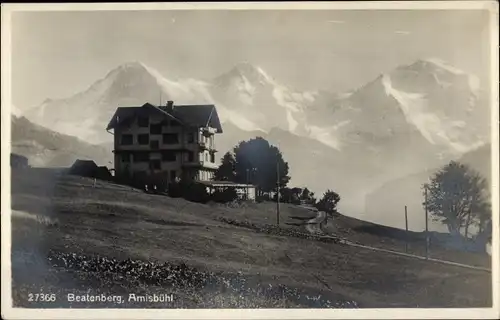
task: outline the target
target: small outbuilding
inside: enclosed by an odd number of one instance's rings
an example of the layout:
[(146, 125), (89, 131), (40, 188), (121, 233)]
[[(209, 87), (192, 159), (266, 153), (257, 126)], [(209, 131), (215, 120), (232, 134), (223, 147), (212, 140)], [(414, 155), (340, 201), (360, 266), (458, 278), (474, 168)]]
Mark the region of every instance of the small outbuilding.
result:
[(196, 181), (199, 183), (204, 185), (208, 188), (209, 194), (213, 194), (216, 191), (223, 191), (227, 189), (235, 189), (239, 199), (242, 200), (246, 200), (255, 201), (256, 197), (256, 186), (251, 184), (242, 184), (229, 181)]
[(29, 167), (29, 165), (28, 158), (19, 154), (11, 153), (10, 155), (10, 159), (11, 167), (14, 168), (25, 168)]
[(98, 179), (103, 180), (111, 180), (112, 176), (110, 172), (107, 167), (103, 166), (98, 166), (94, 161), (90, 160), (82, 160), (78, 159), (74, 163), (69, 170), (69, 174)]

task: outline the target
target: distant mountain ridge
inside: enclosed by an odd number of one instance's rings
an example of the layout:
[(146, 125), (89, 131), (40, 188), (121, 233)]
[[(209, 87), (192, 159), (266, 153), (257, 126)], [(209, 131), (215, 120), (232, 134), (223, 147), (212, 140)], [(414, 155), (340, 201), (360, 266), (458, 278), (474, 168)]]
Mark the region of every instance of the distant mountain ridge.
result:
[[(41, 105), (30, 109), (28, 117), (38, 123), (53, 126), (59, 131), (75, 135), (76, 130), (83, 139), (98, 143), (107, 139), (106, 134), (93, 125), (102, 118), (111, 116), (117, 106), (134, 106), (149, 102), (156, 104), (160, 101), (173, 100), (179, 104), (204, 103), (215, 103), (224, 122), (231, 122), (244, 131), (262, 130), (267, 132), (275, 127), (303, 136), (314, 139), (339, 150), (359, 141), (359, 137), (352, 135), (360, 131), (369, 135), (382, 136), (400, 133), (400, 129), (417, 130), (428, 142), (453, 152), (463, 153), (487, 142), (489, 133), (483, 126), (464, 126), (476, 120), (484, 120), (484, 111), (489, 107), (483, 100), (477, 79), (436, 59), (418, 60), (409, 66), (402, 66), (347, 94), (335, 94), (322, 91), (297, 92), (278, 82), (261, 68), (247, 62), (238, 64), (233, 68), (209, 81), (202, 81), (193, 79), (173, 80), (164, 77), (156, 70), (140, 62), (126, 63), (112, 70), (102, 79), (97, 81), (85, 91), (66, 99), (48, 100)], [(76, 127), (65, 124), (84, 114), (86, 118)]]
[(308, 186), (319, 194), (328, 188), (339, 190), (343, 198), (340, 206), (348, 204), (352, 211), (363, 212), (365, 195), (383, 183), (439, 166), (489, 142), (489, 106), (477, 78), (435, 59), (424, 59), (395, 69), (354, 90), (341, 94), (315, 90), (300, 92), (280, 83), (260, 67), (244, 62), (210, 80), (204, 81), (193, 79), (172, 80), (163, 76), (156, 70), (140, 62), (127, 63), (112, 70), (86, 90), (66, 99), (49, 100), (24, 112), (33, 121), (63, 133), (76, 136), (89, 143), (110, 146), (113, 137), (105, 131), (106, 125), (118, 106), (139, 106), (147, 102), (157, 104), (171, 99), (177, 104), (215, 103), (224, 128), (224, 134), (217, 138), (219, 156), (233, 148), (239, 141), (259, 135), (278, 145), (291, 165), (292, 184)]
[[(425, 212), (422, 204), (424, 200), (422, 186), (441, 168), (437, 167), (431, 169), (387, 182), (367, 195), (366, 202), (365, 214), (372, 219), (376, 221), (383, 221), (383, 224), (399, 228), (404, 228), (404, 207), (407, 206), (408, 212), (410, 229), (416, 231), (421, 231), (425, 225)], [(487, 144), (465, 154), (456, 160), (467, 165), (472, 169), (478, 172), (491, 184), (491, 144)], [(433, 230), (446, 231), (446, 228), (439, 223), (434, 223), (430, 222)]]
[(11, 138), (11, 152), (22, 155), (27, 157), (31, 166), (40, 167), (70, 167), (76, 159), (88, 159), (93, 160), (99, 165), (111, 167), (112, 155), (107, 149), (89, 144), (75, 137), (62, 134), (48, 129), (31, 122), (26, 118), (13, 115), (11, 121), (11, 129), (12, 133)]

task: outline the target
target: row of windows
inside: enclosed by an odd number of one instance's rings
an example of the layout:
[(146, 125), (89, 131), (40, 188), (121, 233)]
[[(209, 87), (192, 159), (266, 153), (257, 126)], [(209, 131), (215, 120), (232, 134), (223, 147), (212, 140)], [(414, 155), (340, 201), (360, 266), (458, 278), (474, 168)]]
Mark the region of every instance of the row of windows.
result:
[(153, 126), (156, 128), (160, 127), (159, 128), (161, 134), (161, 127), (164, 125), (169, 126), (169, 125), (173, 127), (180, 126), (180, 124), (178, 121), (174, 120), (173, 119), (169, 121), (167, 120), (162, 123), (150, 124), (150, 120), (149, 117), (146, 117), (141, 116), (137, 117), (137, 123), (138, 127), (148, 127), (152, 130)]
[[(146, 162), (150, 161), (150, 153), (142, 153), (121, 153), (121, 161), (125, 163), (136, 162)], [(173, 162), (177, 161), (177, 154), (172, 151), (165, 151), (161, 153), (161, 161), (169, 162)], [(205, 153), (204, 160), (215, 164), (215, 153)], [(187, 161), (190, 162), (194, 161), (194, 153), (190, 151), (187, 152), (188, 158), (187, 156)]]
[[(175, 133), (166, 133), (162, 135), (162, 140), (163, 144), (179, 144), (179, 134)], [(141, 145), (148, 145), (150, 142), (150, 134), (137, 134), (137, 143)], [(121, 134), (121, 145), (133, 145), (133, 134)], [(153, 148), (158, 148), (159, 140), (151, 140), (152, 145), (150, 146)], [(188, 143), (194, 143), (194, 134), (190, 133), (188, 136)]]
[[(121, 156), (121, 161), (125, 163), (136, 162), (146, 162), (150, 161), (150, 154), (148, 153), (122, 153)], [(165, 152), (161, 152), (161, 161), (169, 162), (173, 162), (177, 161), (177, 155), (175, 152), (171, 151), (163, 151)], [(188, 157), (187, 161), (191, 162), (194, 161), (194, 153), (190, 151), (187, 152), (188, 156)], [(158, 161), (160, 161), (159, 158)]]
[[(150, 162), (150, 167), (155, 170), (161, 170), (161, 162), (157, 161), (158, 160), (154, 160)], [(171, 182), (175, 181), (175, 180), (177, 177), (177, 171), (175, 170), (170, 170), (169, 173), (169, 177)], [(145, 170), (140, 172), (137, 172), (134, 174), (138, 175), (142, 174), (146, 174)]]

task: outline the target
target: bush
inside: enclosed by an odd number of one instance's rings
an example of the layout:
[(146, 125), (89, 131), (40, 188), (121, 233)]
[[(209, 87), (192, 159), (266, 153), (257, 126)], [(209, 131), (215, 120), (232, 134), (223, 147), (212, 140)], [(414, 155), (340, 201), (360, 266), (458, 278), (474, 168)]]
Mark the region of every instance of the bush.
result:
[(177, 198), (183, 197), (183, 192), (181, 184), (178, 182), (174, 182), (169, 185), (167, 192), (170, 197)]
[(115, 173), (117, 174), (113, 179), (116, 183), (129, 186), (140, 189), (144, 189), (144, 187), (148, 180), (146, 175), (144, 174), (130, 174), (126, 171), (122, 172), (124, 173)]
[(199, 183), (192, 181), (181, 181), (174, 183), (170, 184), (168, 191), (168, 195), (172, 197), (181, 197), (189, 201), (196, 202), (205, 203), (210, 200), (210, 196), (207, 191), (205, 186)]
[(237, 193), (235, 189), (236, 188), (226, 188), (223, 190), (216, 190), (211, 196), (211, 200), (212, 200), (219, 203), (225, 203), (234, 201), (239, 198), (238, 197)]

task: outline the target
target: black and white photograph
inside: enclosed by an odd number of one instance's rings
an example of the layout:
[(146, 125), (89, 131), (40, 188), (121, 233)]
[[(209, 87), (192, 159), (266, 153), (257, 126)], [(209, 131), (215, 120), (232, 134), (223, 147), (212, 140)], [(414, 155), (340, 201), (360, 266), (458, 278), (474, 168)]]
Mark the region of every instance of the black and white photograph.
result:
[(390, 2), (355, 2), (169, 3), (2, 4), (2, 211), (2, 317), (7, 319), (58, 318), (299, 318), (499, 318), (499, 309), (498, 28), (498, 1), (412, 1)]

